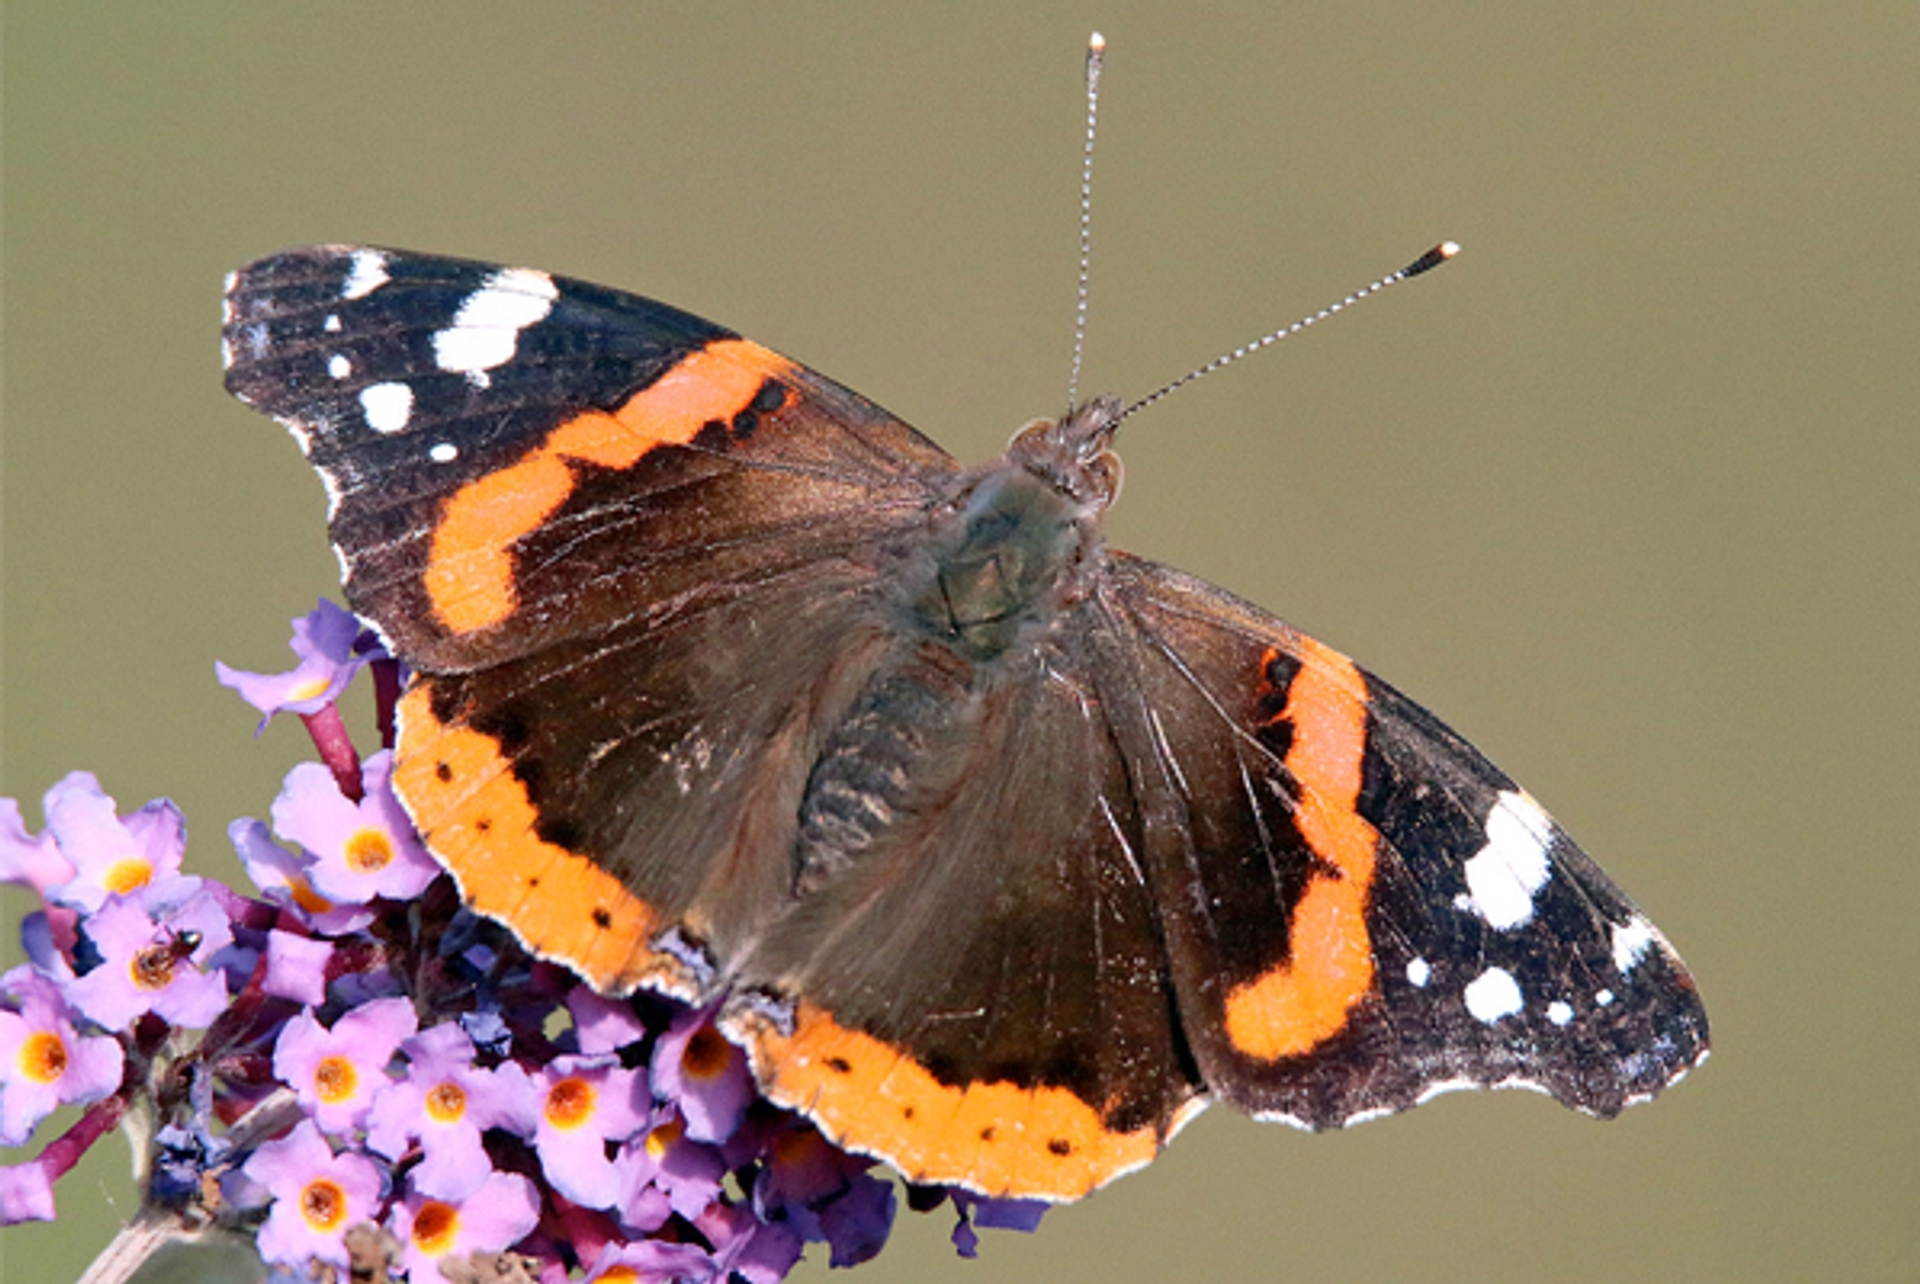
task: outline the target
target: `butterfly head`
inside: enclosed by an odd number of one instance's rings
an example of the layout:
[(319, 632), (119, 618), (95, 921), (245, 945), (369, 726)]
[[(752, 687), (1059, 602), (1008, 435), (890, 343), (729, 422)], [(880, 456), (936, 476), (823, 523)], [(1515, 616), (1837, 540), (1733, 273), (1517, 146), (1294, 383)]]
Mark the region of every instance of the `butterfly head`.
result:
[(1017, 433), (1007, 449), (1007, 461), (1041, 478), (1080, 509), (1082, 520), (1094, 519), (1117, 498), (1121, 484), (1123, 466), (1110, 444), (1122, 416), (1121, 404), (1116, 398), (1101, 395), (1081, 404), (1059, 419), (1033, 421)]

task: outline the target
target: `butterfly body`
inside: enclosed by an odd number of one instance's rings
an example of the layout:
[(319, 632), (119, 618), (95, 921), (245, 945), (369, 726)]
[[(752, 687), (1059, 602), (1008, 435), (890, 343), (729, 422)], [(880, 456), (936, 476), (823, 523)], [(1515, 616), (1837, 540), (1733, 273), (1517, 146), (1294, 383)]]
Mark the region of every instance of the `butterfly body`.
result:
[(349, 599), (416, 671), (402, 703), (394, 787), (471, 904), (609, 994), (647, 988), (718, 1008), (720, 1028), (748, 1051), (765, 1093), (913, 1177), (994, 1194), (1069, 1199), (1145, 1162), (1208, 1099), (1315, 1128), (1353, 1122), (1460, 1086), (1531, 1086), (1603, 1117), (1658, 1091), (1705, 1055), (1707, 1025), (1689, 974), (1658, 933), (1529, 796), (1431, 715), (1336, 652), (1220, 589), (1104, 545), (1100, 519), (1118, 491), (1117, 404), (1102, 398), (1021, 431), (1001, 460), (970, 470), (866, 399), (727, 330), (650, 301), (543, 273), (358, 247), (312, 247), (251, 264), (229, 284), (228, 387), (288, 423), (327, 482)]

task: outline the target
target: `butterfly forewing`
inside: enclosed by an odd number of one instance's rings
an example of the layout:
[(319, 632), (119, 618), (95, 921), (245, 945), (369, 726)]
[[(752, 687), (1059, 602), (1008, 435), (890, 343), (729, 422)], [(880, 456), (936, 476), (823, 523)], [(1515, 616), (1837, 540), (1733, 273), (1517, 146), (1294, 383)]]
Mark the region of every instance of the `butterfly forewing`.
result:
[(932, 485), (955, 469), (946, 453), (869, 401), (729, 331), (654, 301), (541, 272), (367, 248), (315, 247), (264, 259), (236, 273), (228, 288), (227, 383), (236, 396), (288, 423), (329, 486), (331, 531), (345, 568), (348, 597), (417, 666), (470, 669), (604, 629), (683, 594), (721, 591), (818, 559), (856, 554), (927, 505)]

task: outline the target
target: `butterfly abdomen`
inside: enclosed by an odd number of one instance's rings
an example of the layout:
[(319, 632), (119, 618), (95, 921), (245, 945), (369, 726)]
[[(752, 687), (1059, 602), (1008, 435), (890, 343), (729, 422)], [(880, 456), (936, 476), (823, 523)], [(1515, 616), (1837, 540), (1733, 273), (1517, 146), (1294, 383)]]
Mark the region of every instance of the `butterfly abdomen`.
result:
[(921, 821), (936, 814), (960, 776), (960, 758), (980, 709), (973, 665), (936, 646), (925, 646), (875, 675), (825, 740), (804, 790), (793, 862), (794, 892), (804, 895), (855, 864), (890, 832), (904, 827), (918, 832)]

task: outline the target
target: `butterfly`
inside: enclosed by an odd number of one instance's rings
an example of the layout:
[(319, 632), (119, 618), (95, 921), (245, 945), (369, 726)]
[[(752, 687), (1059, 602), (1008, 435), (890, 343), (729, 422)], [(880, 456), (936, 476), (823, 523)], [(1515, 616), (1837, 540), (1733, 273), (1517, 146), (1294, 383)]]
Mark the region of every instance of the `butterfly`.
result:
[(365, 247), (314, 246), (258, 260), (229, 279), (224, 340), (229, 390), (289, 426), (324, 483), (348, 600), (413, 670), (400, 710), (394, 788), (470, 905), (610, 996), (645, 989), (715, 1009), (719, 1030), (745, 1050), (764, 1094), (913, 1179), (992, 1194), (1067, 1201), (1145, 1163), (1209, 1100), (1316, 1130), (1390, 1113), (1459, 1087), (1531, 1087), (1603, 1118), (1659, 1092), (1707, 1054), (1707, 1020), (1691, 975), (1663, 936), (1529, 795), (1427, 711), (1349, 659), (1227, 591), (1106, 544), (1101, 521), (1117, 490), (1119, 402), (1100, 396), (1019, 430), (1001, 459), (970, 468), (865, 397), (724, 328), (658, 302), (545, 272)]

